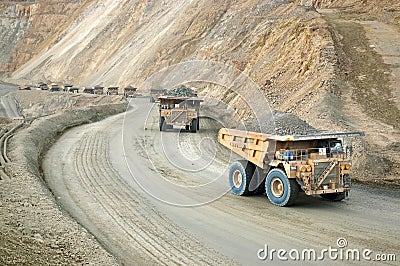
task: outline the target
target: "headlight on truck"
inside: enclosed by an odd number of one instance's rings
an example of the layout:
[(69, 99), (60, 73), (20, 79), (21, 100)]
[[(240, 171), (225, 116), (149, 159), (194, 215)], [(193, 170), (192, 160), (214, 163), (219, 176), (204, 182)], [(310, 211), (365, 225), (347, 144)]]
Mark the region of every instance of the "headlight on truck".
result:
[(351, 168), (351, 164), (345, 164), (345, 169), (348, 170)]
[(298, 166), (299, 171), (302, 172), (310, 172), (312, 171), (312, 167), (309, 165), (300, 165), (302, 166)]

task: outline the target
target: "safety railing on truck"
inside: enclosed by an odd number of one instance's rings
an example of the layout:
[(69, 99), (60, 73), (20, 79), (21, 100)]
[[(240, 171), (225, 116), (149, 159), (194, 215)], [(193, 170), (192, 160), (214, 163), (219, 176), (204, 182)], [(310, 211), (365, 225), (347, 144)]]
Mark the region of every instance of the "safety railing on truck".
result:
[(350, 149), (346, 149), (345, 151), (341, 149), (323, 148), (310, 148), (308, 149), (281, 149), (277, 151), (275, 155), (276, 159), (280, 160), (289, 161), (306, 161), (310, 159), (322, 159), (333, 158), (344, 159), (348, 158), (350, 153)]

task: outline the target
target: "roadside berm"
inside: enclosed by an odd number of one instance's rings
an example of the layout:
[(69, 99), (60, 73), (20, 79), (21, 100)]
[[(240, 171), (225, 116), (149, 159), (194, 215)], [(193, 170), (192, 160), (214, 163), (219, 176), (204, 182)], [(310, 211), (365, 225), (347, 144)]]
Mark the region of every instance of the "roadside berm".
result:
[[(0, 214), (0, 240), (2, 244), (2, 255), (0, 259), (0, 265), (12, 265), (35, 264), (39, 265), (72, 264), (84, 264), (89, 262), (95, 265), (111, 265), (116, 264), (115, 259), (103, 249), (93, 236), (89, 233), (60, 208), (52, 194), (46, 186), (41, 173), (41, 157), (56, 140), (59, 135), (69, 128), (78, 125), (98, 121), (108, 116), (123, 112), (127, 106), (126, 101), (117, 97), (102, 98), (102, 97), (73, 96), (61, 93), (54, 93), (30, 91), (26, 92), (18, 92), (16, 96), (22, 109), (24, 115), (31, 118), (31, 122), (27, 124), (11, 138), (8, 155), (11, 161), (6, 167), (6, 173), (10, 176), (10, 180), (0, 182), (0, 206), (3, 210)], [(59, 105), (50, 106), (42, 103), (54, 102), (51, 98), (60, 98)], [(32, 117), (46, 115), (36, 119)], [(43, 101), (42, 96), (49, 100)]]

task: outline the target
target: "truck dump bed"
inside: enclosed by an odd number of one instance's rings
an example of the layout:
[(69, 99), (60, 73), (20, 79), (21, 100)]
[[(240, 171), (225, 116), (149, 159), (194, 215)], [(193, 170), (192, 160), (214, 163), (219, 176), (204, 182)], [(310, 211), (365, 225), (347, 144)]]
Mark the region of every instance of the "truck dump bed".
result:
[[(274, 158), (276, 151), (278, 151), (289, 142), (308, 142), (326, 139), (326, 140), (335, 139), (342, 137), (354, 135), (355, 136), (364, 136), (364, 132), (353, 132), (349, 133), (345, 132), (327, 132), (318, 134), (306, 135), (288, 135), (284, 136), (260, 133), (238, 130), (234, 129), (220, 128), (218, 135), (218, 141), (223, 145), (237, 154), (261, 168), (267, 168), (267, 166)], [(294, 158), (305, 159), (305, 155), (301, 157), (293, 154)]]

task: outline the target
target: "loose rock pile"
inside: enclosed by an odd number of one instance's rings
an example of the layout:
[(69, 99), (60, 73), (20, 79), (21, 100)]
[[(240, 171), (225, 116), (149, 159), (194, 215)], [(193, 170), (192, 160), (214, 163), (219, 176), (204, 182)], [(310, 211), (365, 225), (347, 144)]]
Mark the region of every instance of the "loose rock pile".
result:
[(319, 131), (306, 122), (295, 115), (275, 110), (273, 113), (275, 125), (275, 128), (276, 134), (281, 135), (306, 135), (318, 133)]
[(197, 97), (197, 94), (191, 89), (185, 86), (179, 86), (181, 87), (172, 90), (166, 93), (168, 94), (165, 95), (169, 96), (180, 97)]
[[(306, 122), (295, 115), (275, 110), (272, 112), (273, 118), (273, 123), (272, 121), (267, 124), (261, 125), (261, 133), (271, 134), (278, 135), (306, 135), (315, 134), (320, 132)], [(253, 127), (255, 125), (251, 125), (247, 130), (254, 131), (260, 131), (260, 126)]]

